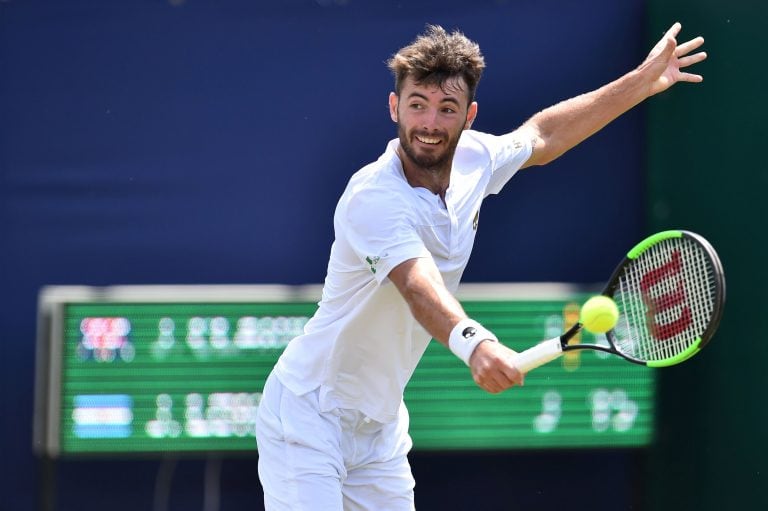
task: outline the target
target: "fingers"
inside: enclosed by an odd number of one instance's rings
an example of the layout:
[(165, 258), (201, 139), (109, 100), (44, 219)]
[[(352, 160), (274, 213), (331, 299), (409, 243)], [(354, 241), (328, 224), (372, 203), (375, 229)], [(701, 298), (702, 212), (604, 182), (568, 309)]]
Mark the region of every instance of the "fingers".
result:
[(652, 51), (652, 55), (657, 53), (663, 55), (666, 60), (676, 48), (676, 38), (681, 29), (681, 23), (676, 22), (664, 35), (654, 49), (658, 51)]
[(701, 62), (707, 58), (707, 54), (704, 52), (700, 52), (693, 55), (686, 56), (678, 59), (679, 67), (685, 67)]
[[(680, 45), (676, 48), (675, 55), (677, 58), (679, 70), (703, 61), (707, 58), (707, 53), (702, 51), (690, 55), (689, 53), (700, 47), (704, 42), (703, 37), (698, 37)], [(703, 77), (697, 74), (681, 72), (679, 76), (678, 81), (698, 83), (703, 81)]]
[(498, 394), (516, 385), (523, 386), (523, 380), (522, 376), (514, 376), (498, 373), (490, 375), (476, 375), (474, 379), (477, 385), (484, 390), (492, 394)]
[(513, 364), (513, 357), (515, 352), (500, 343), (481, 343), (478, 347), (470, 360), (472, 375), (476, 384), (488, 392), (494, 394), (499, 393), (516, 385), (523, 385), (524, 377)]
[[(699, 36), (680, 44), (676, 44), (676, 38), (680, 32), (682, 27), (680, 23), (676, 22), (672, 26), (665, 34), (659, 44), (664, 46), (665, 50), (669, 48), (670, 42), (674, 48), (674, 56), (678, 58), (684, 57), (704, 44), (704, 37)], [(706, 53), (704, 53), (702, 59), (695, 61), (698, 62), (706, 57)]]
[(511, 387), (515, 384), (515, 380), (509, 377), (503, 372), (498, 369), (494, 363), (487, 365), (483, 365), (473, 372), (473, 379), (478, 386), (490, 393), (494, 394), (499, 393)]
[(669, 37), (676, 38), (679, 33), (680, 32), (682, 27), (681, 23), (677, 22), (675, 22), (667, 31), (665, 35), (665, 37)]
[(674, 53), (676, 46), (676, 42), (674, 38), (665, 34), (665, 35), (656, 45), (651, 51), (646, 60), (648, 61), (655, 60), (668, 61)]
[(685, 73), (681, 73), (679, 77), (679, 81), (689, 82), (694, 83), (698, 83), (703, 81), (703, 76), (697, 74)]
[(703, 45), (704, 41), (703, 37), (700, 36), (678, 45), (675, 51), (675, 56), (680, 57), (684, 56)]
[(524, 378), (522, 374), (513, 367), (509, 366), (504, 366), (500, 367), (495, 367), (481, 373), (474, 375), (474, 379), (478, 386), (490, 393), (494, 394), (499, 393), (516, 385), (522, 386), (524, 382)]
[[(688, 57), (679, 60), (679, 68), (684, 68), (693, 64), (700, 62), (706, 58), (706, 54), (701, 53)], [(689, 73), (685, 72), (680, 72), (677, 79), (680, 81), (698, 83), (703, 81), (703, 77), (698, 74)]]
[(689, 82), (700, 82), (704, 80), (701, 75), (682, 72), (682, 69), (707, 59), (706, 52), (691, 53), (703, 45), (704, 41), (703, 37), (697, 37), (678, 45), (676, 39), (682, 28), (681, 24), (676, 21), (667, 31), (651, 51), (643, 64), (641, 68), (649, 76), (649, 95), (657, 94), (667, 89), (675, 83), (680, 81)]

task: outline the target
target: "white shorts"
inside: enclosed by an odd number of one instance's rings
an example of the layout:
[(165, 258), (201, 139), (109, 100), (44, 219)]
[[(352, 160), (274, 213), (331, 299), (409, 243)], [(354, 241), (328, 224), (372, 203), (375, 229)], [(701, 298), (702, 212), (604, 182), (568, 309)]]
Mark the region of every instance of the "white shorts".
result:
[(405, 406), (401, 405), (398, 421), (382, 424), (367, 418), (356, 410), (340, 409), (324, 412), (319, 411), (319, 389), (298, 397), (284, 387), (276, 376), (269, 375), (258, 410), (256, 430), (259, 457), (258, 470), (264, 493), (265, 510), (270, 511), (295, 511), (312, 510), (335, 511), (410, 511), (414, 509), (414, 482), (407, 456), (412, 444), (408, 431), (408, 415)]

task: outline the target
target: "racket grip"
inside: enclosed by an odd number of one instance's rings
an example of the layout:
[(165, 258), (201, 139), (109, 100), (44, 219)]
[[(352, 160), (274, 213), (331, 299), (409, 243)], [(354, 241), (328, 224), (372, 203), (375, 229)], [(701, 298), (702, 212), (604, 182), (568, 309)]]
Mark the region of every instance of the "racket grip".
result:
[(562, 344), (559, 336), (552, 339), (543, 341), (537, 345), (517, 354), (513, 362), (520, 372), (525, 373), (549, 362), (562, 354)]

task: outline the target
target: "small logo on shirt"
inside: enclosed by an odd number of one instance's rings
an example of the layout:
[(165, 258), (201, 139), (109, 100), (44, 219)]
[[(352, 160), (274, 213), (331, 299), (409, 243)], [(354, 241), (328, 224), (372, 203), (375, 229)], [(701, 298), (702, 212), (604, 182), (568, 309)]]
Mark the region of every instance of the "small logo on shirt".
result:
[(474, 230), (476, 231), (478, 227), (479, 219), (479, 210), (477, 210), (474, 216), (472, 225)]
[(380, 260), (379, 256), (372, 257), (368, 255), (365, 259), (368, 264), (370, 269), (373, 274), (375, 274), (377, 270), (376, 267)]

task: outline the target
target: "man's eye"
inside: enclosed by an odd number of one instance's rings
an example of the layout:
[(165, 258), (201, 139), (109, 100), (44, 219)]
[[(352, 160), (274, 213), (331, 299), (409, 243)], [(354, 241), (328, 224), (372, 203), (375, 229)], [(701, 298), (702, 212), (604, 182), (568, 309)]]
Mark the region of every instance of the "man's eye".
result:
[(419, 110), (423, 108), (423, 105), (419, 104), (412, 104), (411, 107), (412, 109), (416, 109)]
[(445, 107), (447, 108), (443, 108), (443, 112), (446, 113), (455, 113), (455, 110), (453, 108)]

